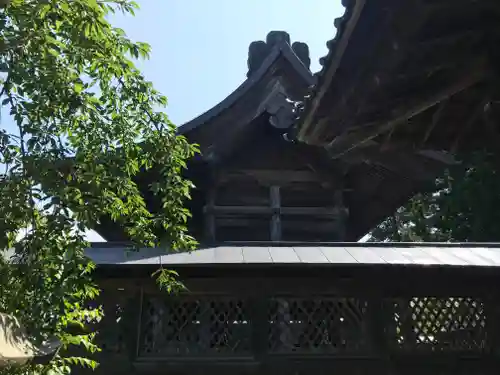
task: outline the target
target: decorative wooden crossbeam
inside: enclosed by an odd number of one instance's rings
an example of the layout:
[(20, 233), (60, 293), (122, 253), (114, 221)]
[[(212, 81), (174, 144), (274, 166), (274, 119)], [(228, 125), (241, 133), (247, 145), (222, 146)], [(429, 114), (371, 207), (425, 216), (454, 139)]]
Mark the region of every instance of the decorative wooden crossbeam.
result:
[(205, 206), (204, 213), (223, 214), (236, 214), (259, 215), (275, 215), (273, 214), (292, 215), (317, 216), (334, 217), (340, 214), (342, 210), (335, 207), (294, 207), (272, 206), (268, 207), (264, 206)]

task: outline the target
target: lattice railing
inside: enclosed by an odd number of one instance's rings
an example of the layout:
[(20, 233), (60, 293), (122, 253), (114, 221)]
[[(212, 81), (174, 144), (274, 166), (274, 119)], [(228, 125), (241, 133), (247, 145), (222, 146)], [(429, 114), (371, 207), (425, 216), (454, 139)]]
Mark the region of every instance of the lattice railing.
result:
[(250, 351), (250, 342), (251, 332), (247, 306), (241, 299), (228, 297), (181, 298), (152, 296), (146, 296), (143, 303), (140, 343), (140, 356), (151, 357), (197, 355), (248, 355)]
[(387, 339), (394, 346), (407, 350), (454, 351), (482, 351), (487, 345), (486, 315), (484, 303), (478, 299), (457, 297), (451, 298), (422, 297), (393, 301), (390, 306), (393, 310), (393, 320), (390, 325), (391, 336)]
[[(235, 296), (194, 296), (144, 295), (142, 300), (127, 297), (126, 293), (106, 293), (102, 299), (107, 316), (99, 326), (98, 342), (102, 345), (105, 353), (122, 355), (132, 352), (142, 358), (185, 357), (224, 357), (255, 358), (256, 353), (274, 354), (372, 356), (379, 352), (381, 343), (390, 353), (447, 352), (465, 352), (476, 354), (487, 352), (492, 344), (493, 330), (497, 325), (494, 317), (487, 320), (486, 307), (482, 300), (471, 298), (442, 298), (428, 297), (370, 300), (374, 305), (360, 298), (331, 296), (279, 296), (248, 299)], [(135, 311), (135, 317), (129, 314), (125, 311)]]
[(314, 354), (319, 353), (352, 353), (365, 351), (368, 344), (366, 306), (366, 302), (353, 298), (340, 298), (319, 297), (315, 298), (274, 298), (270, 300), (269, 309), (269, 327), (268, 348), (271, 353), (283, 353), (296, 352)]

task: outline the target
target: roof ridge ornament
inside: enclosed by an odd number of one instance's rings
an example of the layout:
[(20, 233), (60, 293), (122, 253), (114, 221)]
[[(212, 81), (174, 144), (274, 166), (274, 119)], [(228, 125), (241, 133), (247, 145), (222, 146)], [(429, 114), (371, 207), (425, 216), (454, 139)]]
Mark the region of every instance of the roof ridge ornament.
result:
[(251, 43), (249, 47), (247, 64), (248, 66), (248, 70), (247, 77), (249, 77), (258, 70), (266, 58), (271, 52), (276, 45), (288, 44), (295, 54), (297, 56), (307, 69), (310, 69), (310, 64), (311, 62), (309, 54), (309, 49), (306, 43), (298, 42), (291, 43), (289, 34), (284, 31), (270, 31), (266, 37), (266, 41), (255, 41)]

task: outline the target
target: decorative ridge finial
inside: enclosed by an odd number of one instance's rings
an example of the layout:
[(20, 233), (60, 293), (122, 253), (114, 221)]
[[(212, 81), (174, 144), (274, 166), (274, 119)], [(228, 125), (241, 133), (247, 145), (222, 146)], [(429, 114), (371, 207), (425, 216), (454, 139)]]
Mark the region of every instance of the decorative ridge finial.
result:
[(248, 70), (247, 77), (251, 76), (254, 72), (258, 70), (275, 45), (284, 42), (290, 45), (292, 49), (297, 56), (308, 69), (310, 68), (310, 62), (309, 49), (306, 43), (298, 42), (290, 43), (290, 35), (284, 31), (270, 31), (266, 37), (266, 41), (255, 41), (250, 44), (248, 54)]

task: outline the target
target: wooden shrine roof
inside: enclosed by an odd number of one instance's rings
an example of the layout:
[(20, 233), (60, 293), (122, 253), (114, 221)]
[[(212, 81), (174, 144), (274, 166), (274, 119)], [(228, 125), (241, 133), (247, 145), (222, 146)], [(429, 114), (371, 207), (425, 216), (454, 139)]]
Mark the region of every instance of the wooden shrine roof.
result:
[(197, 117), (178, 127), (178, 134), (185, 134), (204, 124), (208, 121), (222, 114), (222, 112), (229, 109), (250, 92), (253, 87), (260, 81), (264, 79), (269, 72), (281, 57), (289, 64), (307, 85), (313, 85), (315, 82), (315, 78), (310, 71), (308, 66), (306, 66), (294, 52), (291, 45), (287, 40), (281, 39), (274, 44), (270, 49), (259, 67), (253, 71), (243, 83), (224, 99), (213, 107)]
[(322, 60), (323, 68), (316, 76), (318, 82), (306, 100), (298, 127), (298, 138), (307, 143), (328, 147), (336, 157), (357, 148), (358, 152), (383, 149), (388, 155), (394, 150), (419, 151), (428, 149), (453, 152), (479, 147), (499, 140), (499, 134), (491, 118), (498, 110), (498, 85), (492, 84), (495, 79), (499, 56), (494, 47), (498, 41), (498, 27), (500, 19), (500, 2), (488, 0), (407, 0), (344, 0), (346, 10), (344, 16), (336, 20), (337, 36), (327, 43), (330, 52)]
[(316, 85), (310, 91), (300, 109), (294, 135), (298, 140), (327, 150), (332, 159), (347, 161), (354, 179), (362, 182), (352, 183), (353, 189), (351, 210), (353, 238), (369, 230), (407, 201), (414, 194), (426, 188), (425, 180), (431, 181), (449, 165), (457, 162), (453, 156), (460, 152), (497, 145), (500, 140), (498, 121), (499, 85), (493, 83), (499, 55), (492, 46), (497, 45), (498, 27), (500, 19), (500, 2), (487, 0), (344, 0), (345, 14), (334, 21), (337, 32), (335, 38), (327, 42), (329, 53), (321, 60), (323, 67), (316, 75)]
[(411, 244), (399, 243), (342, 243), (340, 244), (326, 244), (314, 246), (292, 244), (283, 246), (272, 245), (266, 246), (262, 244), (251, 245), (235, 244), (204, 248), (197, 251), (166, 254), (164, 250), (156, 249), (147, 249), (136, 251), (125, 251), (123, 247), (110, 247), (96, 244), (87, 250), (87, 255), (98, 265), (133, 266), (138, 265), (164, 265), (168, 267), (183, 266), (257, 265), (311, 265), (315, 266), (368, 265), (413, 266), (421, 267), (428, 266), (453, 267), (500, 267), (500, 244), (455, 244), (429, 243), (423, 244), (415, 243)]
[[(299, 42), (292, 43), (288, 34), (282, 31), (272, 31), (267, 34), (266, 41), (257, 41), (250, 44), (248, 56), (248, 66), (249, 70), (246, 78), (241, 85), (215, 106), (178, 128), (178, 133), (187, 137), (189, 141), (199, 144), (204, 160), (220, 159), (239, 142), (247, 137), (252, 128), (251, 124), (259, 120), (261, 116), (270, 117), (268, 121), (271, 126), (285, 129), (293, 125), (294, 121), (292, 110), (293, 101), (301, 100), (308, 87), (314, 86), (315, 78), (309, 69), (310, 60), (308, 48), (306, 44)], [(278, 110), (284, 107), (290, 112), (290, 118), (279, 118)]]

